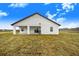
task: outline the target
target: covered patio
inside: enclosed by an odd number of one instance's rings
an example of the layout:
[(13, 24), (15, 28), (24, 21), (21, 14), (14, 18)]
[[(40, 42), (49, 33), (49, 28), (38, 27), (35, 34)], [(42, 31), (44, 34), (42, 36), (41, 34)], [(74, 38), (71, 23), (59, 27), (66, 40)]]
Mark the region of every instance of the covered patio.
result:
[[(19, 34), (41, 34), (41, 26), (18, 26), (19, 28)], [(17, 34), (16, 29), (17, 26), (14, 26), (13, 29), (13, 33), (14, 35)]]

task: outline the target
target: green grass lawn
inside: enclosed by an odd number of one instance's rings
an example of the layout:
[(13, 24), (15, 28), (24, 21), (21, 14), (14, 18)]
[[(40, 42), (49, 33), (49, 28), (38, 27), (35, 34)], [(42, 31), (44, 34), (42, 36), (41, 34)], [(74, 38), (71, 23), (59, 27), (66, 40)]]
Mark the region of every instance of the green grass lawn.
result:
[(39, 56), (37, 55), (46, 56), (60, 56), (64, 55), (67, 56), (71, 56), (75, 55), (76, 56), (77, 55), (78, 57), (79, 53), (79, 33), (75, 32), (61, 31), (59, 35), (14, 35), (10, 32), (0, 32), (0, 55), (3, 56), (7, 56), (5, 55), (10, 56), (10, 55), (13, 56), (37, 56), (35, 55)]

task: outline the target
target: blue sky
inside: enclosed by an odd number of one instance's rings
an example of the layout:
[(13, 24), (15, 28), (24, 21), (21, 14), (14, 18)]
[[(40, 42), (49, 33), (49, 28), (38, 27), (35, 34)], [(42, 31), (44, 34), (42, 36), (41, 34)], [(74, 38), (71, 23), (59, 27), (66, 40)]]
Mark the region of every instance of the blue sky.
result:
[(52, 20), (57, 22), (57, 23), (61, 24), (60, 28), (72, 28), (79, 27), (79, 4), (77, 3), (25, 3), (27, 4), (23, 3), (24, 4), (20, 3), (19, 4), (17, 3), (1, 3), (0, 6), (0, 29), (12, 29), (11, 23), (12, 25), (13, 22), (17, 22), (16, 21), (21, 19), (34, 13), (38, 13), (36, 12), (40, 13), (40, 14), (45, 16), (46, 17), (47, 17)]

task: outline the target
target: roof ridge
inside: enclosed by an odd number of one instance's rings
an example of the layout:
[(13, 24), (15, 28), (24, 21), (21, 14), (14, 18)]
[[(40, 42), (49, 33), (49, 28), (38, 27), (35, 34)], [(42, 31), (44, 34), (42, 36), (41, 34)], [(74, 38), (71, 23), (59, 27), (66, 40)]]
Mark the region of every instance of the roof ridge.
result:
[(61, 25), (56, 22), (42, 15), (37, 12), (30, 15), (31, 16), (24, 17), (24, 18), (13, 23), (10, 25), (13, 25), (23, 20), (25, 20), (25, 19), (30, 17), (36, 14), (40, 15), (40, 16), (45, 18), (50, 21), (55, 23), (56, 24), (60, 26)]

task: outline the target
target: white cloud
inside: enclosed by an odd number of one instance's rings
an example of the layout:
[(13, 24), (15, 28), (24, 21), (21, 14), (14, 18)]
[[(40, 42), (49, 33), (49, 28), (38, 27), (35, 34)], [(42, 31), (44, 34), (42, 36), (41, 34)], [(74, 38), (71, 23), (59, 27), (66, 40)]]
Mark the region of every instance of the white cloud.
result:
[(69, 23), (67, 27), (70, 28), (75, 28), (79, 26), (79, 24), (77, 23), (72, 22), (70, 23)]
[(61, 9), (57, 9), (57, 12), (61, 11)]
[(61, 13), (57, 16), (62, 17), (67, 13), (64, 12), (62, 13)]
[(61, 24), (62, 23), (66, 20), (66, 19), (62, 17), (63, 18), (58, 18), (56, 21)]
[(74, 9), (75, 4), (71, 3), (63, 3), (62, 5), (62, 9), (66, 11), (65, 12), (73, 11)]
[(1, 10), (0, 11), (0, 17), (7, 16), (8, 14), (8, 13)]
[[(59, 12), (52, 14), (51, 15), (49, 11), (48, 10), (46, 14), (48, 18), (52, 20), (53, 19), (54, 22), (55, 21), (59, 23), (61, 24), (62, 23), (66, 20), (64, 17), (56, 18), (58, 19), (54, 20), (53, 18), (59, 14), (57, 13)], [(60, 16), (65, 14), (66, 13), (61, 13)]]
[(71, 11), (73, 11), (76, 4), (74, 3), (75, 4), (71, 3), (62, 3), (61, 6), (61, 8), (58, 8), (59, 5), (56, 5), (57, 10), (56, 8), (57, 13), (59, 13), (58, 16), (60, 17)]
[(50, 12), (48, 10), (46, 14), (49, 19), (55, 18), (54, 17), (58, 14), (52, 14), (54, 15), (50, 14)]
[(66, 13), (73, 11), (76, 4), (70, 3), (63, 3), (62, 5), (61, 3), (61, 8), (59, 8), (56, 6), (57, 9), (56, 10), (57, 12), (53, 14), (50, 14), (50, 10), (49, 12), (48, 10), (46, 14), (48, 18), (53, 20), (53, 18), (57, 16), (58, 18), (55, 20), (53, 21), (55, 21), (60, 24), (61, 24), (60, 28), (75, 28), (79, 26), (79, 23), (75, 22), (70, 22), (70, 24), (64, 16)]
[(61, 24), (60, 28), (75, 28), (79, 27), (79, 23), (77, 22), (69, 22), (65, 23), (65, 22)]
[(27, 3), (13, 3), (8, 6), (10, 7), (15, 7), (13, 8), (22, 7), (23, 8), (29, 4)]
[[(58, 8), (58, 5), (56, 5), (57, 10), (56, 8), (56, 13), (52, 14), (51, 15), (49, 11), (47, 11), (46, 15), (47, 15), (49, 19), (51, 19), (57, 16), (61, 18), (62, 17), (67, 13), (74, 10), (74, 8), (76, 4), (74, 3), (75, 4), (71, 3), (63, 3), (61, 4), (61, 8)], [(43, 3), (46, 5), (51, 4), (49, 3)]]
[(74, 28), (79, 27), (79, 23), (77, 22), (67, 22), (67, 19), (63, 17), (61, 18), (59, 18), (55, 21), (60, 24), (61, 24), (60, 28)]
[(12, 26), (4, 24), (5, 25), (1, 24), (0, 25), (0, 29), (12, 29)]

